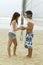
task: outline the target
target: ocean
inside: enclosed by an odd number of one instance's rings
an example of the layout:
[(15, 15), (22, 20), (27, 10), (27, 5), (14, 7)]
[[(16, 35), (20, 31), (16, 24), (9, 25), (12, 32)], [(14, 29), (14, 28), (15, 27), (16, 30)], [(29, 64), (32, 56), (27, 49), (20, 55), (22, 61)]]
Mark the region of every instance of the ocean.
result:
[[(10, 25), (11, 17), (0, 17), (0, 29), (9, 29), (10, 27)], [(34, 30), (43, 30), (43, 19), (38, 18), (40, 19), (36, 18), (34, 18), (35, 23), (34, 28)], [(19, 20), (19, 22), (18, 26), (20, 26), (21, 22), (20, 18)], [(26, 25), (26, 24), (25, 23), (25, 25)]]

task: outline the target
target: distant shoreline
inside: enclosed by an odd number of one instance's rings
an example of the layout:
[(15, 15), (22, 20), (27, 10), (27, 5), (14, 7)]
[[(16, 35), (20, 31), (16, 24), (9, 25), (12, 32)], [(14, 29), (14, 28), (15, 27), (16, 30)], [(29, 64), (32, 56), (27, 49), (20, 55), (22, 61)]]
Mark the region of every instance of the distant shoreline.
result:
[[(0, 17), (0, 29), (9, 29), (10, 25), (11, 17)], [(43, 18), (38, 18), (40, 19), (37, 18), (32, 19), (36, 22), (33, 23), (35, 23), (34, 30), (43, 30)], [(22, 20), (18, 20), (20, 21)], [(19, 22), (19, 23), (20, 23), (21, 22)], [(18, 26), (19, 26), (19, 25), (18, 24)]]

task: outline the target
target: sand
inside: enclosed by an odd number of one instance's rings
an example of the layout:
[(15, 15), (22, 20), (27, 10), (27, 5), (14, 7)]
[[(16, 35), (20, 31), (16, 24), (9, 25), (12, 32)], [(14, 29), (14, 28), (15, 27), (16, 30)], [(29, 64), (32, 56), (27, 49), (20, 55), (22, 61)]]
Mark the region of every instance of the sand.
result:
[[(20, 41), (20, 31), (19, 31), (15, 34), (17, 34), (17, 40), (18, 44), (17, 49), (16, 53), (17, 51), (17, 56), (13, 56), (13, 49), (13, 45), (12, 43), (11, 50), (11, 54), (12, 56), (10, 57), (9, 58), (7, 52), (7, 48), (8, 34), (8, 30), (2, 30), (1, 28), (0, 33), (0, 65), (43, 65), (43, 31), (42, 30), (40, 31), (34, 31), (33, 45), (33, 53), (32, 58), (28, 58), (26, 57), (27, 53), (27, 49), (24, 48), (24, 40), (23, 38), (23, 41)], [(25, 32), (24, 30), (23, 37), (24, 38), (25, 38)]]

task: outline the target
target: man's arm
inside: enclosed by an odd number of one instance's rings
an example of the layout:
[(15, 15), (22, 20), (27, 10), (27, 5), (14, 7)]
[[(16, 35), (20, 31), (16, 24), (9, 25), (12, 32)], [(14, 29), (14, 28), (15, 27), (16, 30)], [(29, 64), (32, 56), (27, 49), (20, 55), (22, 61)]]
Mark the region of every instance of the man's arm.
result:
[(28, 27), (21, 26), (21, 28), (20, 26), (21, 30), (26, 30)]

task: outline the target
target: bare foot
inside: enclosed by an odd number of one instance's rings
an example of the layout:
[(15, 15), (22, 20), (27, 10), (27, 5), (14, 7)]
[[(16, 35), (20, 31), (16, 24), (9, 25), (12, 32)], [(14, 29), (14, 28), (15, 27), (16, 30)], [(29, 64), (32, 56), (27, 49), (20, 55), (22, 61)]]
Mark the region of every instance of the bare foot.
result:
[(31, 57), (33, 56), (26, 55), (26, 57), (32, 58)]
[(18, 56), (15, 54), (13, 54), (13, 56)]
[(29, 57), (29, 55), (26, 55), (26, 57)]
[(8, 55), (8, 57), (11, 57), (11, 55)]

